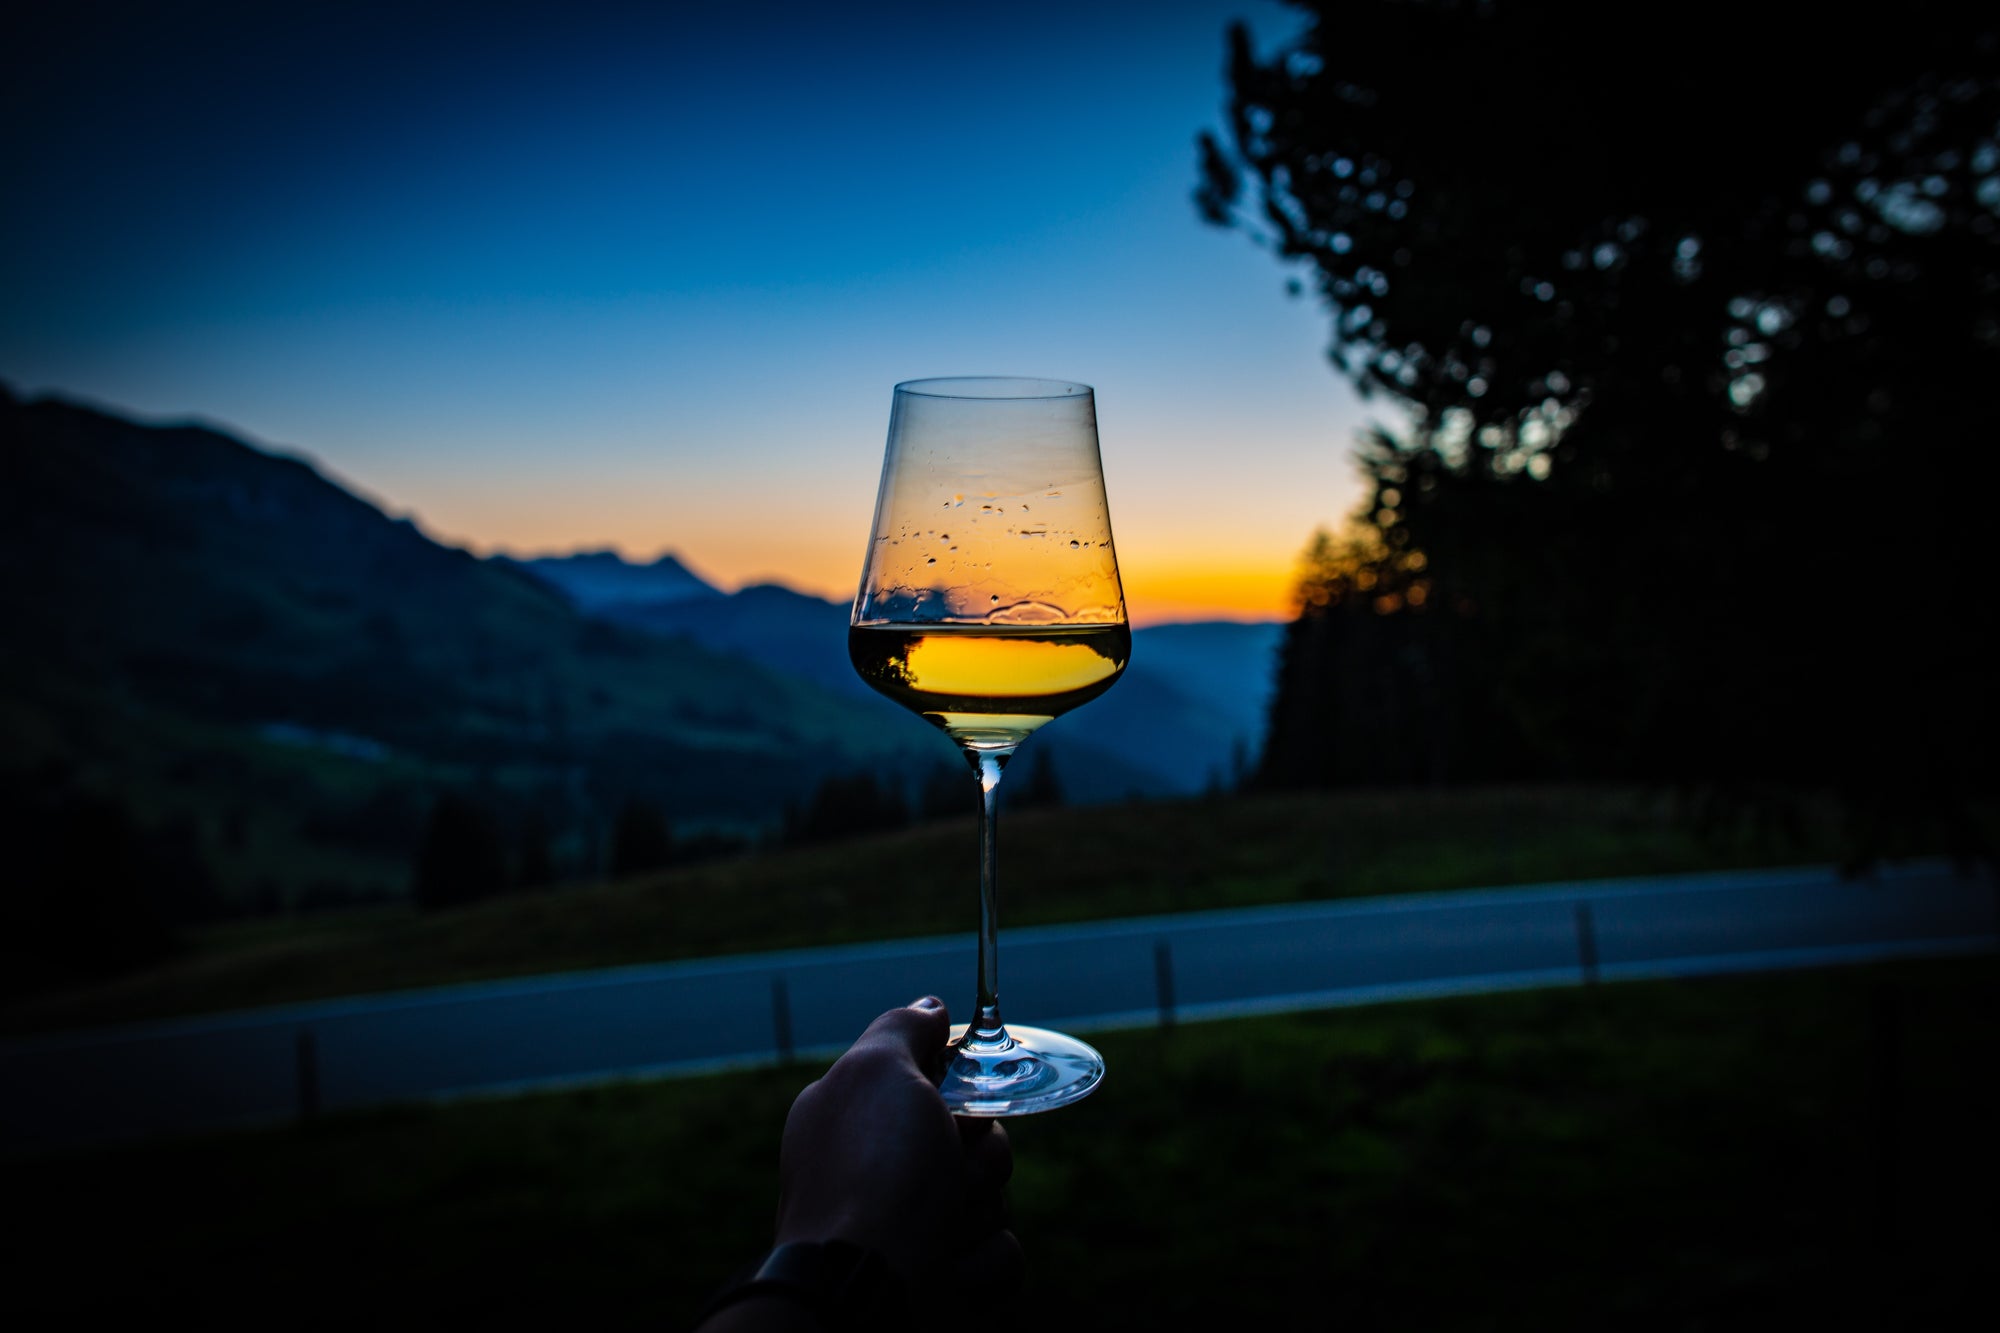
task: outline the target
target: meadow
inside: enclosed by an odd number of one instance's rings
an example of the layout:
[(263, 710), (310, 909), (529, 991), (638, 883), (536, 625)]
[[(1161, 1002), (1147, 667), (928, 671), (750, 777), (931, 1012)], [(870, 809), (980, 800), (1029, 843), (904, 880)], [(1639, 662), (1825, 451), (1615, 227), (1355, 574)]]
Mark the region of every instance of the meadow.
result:
[[(1005, 1303), (973, 1290), (947, 1314), (953, 1324), (1056, 1327), (1689, 1328), (1959, 1325), (1991, 1305), (2000, 1104), (1990, 1052), (2000, 970), (1988, 959), (1472, 997), (1101, 1035), (1111, 1074), (1099, 1095), (1061, 1113), (1009, 1123), (1017, 1159), (1011, 1218), (1030, 1259), (1027, 1289)], [(817, 1071), (798, 1067), (329, 1117), (295, 1126), (9, 1164), (10, 1214), (29, 1224), (10, 1245), (1, 1303), (28, 1317), (194, 1318), (209, 1327), (392, 1325), (416, 1321), (686, 1327), (715, 1286), (768, 1243), (778, 1133), (791, 1098)]]
[[(1950, 1321), (1989, 1284), (2000, 1154), (1989, 1131), (2000, 1105), (1990, 1054), (2000, 966), (1987, 959), (1494, 995), (1097, 1035), (1112, 1070), (1102, 1093), (1059, 1114), (1014, 1121), (1013, 1222), (1031, 1257), (1029, 1288), (1001, 1312), (1044, 1311), (1061, 1327), (1175, 1322), (1437, 1327), (1731, 1327), (1870, 1317), (1899, 1326)], [(10, 1202), (33, 1236), (10, 1253), (1, 1302), (35, 1315), (192, 1316), (212, 1326), (539, 1319), (685, 1327), (716, 1285), (767, 1242), (778, 1134), (791, 1098), (818, 1070), (795, 1066), (326, 1116), (290, 1126), (10, 1161)], [(233, 924), (192, 935), (169, 964), (113, 982), (15, 1004), (5, 1019), (17, 1031), (537, 971), (967, 929), (973, 898), (972, 821), (948, 820), (888, 834), (505, 898), (445, 912), (369, 909)], [(1187, 802), (1022, 811), (1003, 822), (1007, 922), (1022, 924), (1325, 898), (1825, 859), (1839, 831), (1829, 816), (1778, 835), (1743, 823), (1702, 831), (1659, 791), (1548, 788), (1236, 796)]]
[[(568, 884), (428, 914), (410, 906), (362, 908), (236, 922), (184, 932), (177, 954), (143, 971), (81, 987), (20, 998), (0, 1010), (0, 1031), (19, 1032), (147, 1019), (330, 996), (546, 972), (835, 943), (969, 931), (976, 911), (976, 828), (969, 817), (810, 847), (782, 848), (610, 882)], [(1477, 790), (1262, 794), (1023, 811), (1002, 817), (1003, 927), (1359, 896), (1832, 859), (1838, 845), (1833, 817), (1822, 812), (1783, 835), (1742, 821), (1702, 831), (1670, 792), (1613, 788), (1512, 787)]]

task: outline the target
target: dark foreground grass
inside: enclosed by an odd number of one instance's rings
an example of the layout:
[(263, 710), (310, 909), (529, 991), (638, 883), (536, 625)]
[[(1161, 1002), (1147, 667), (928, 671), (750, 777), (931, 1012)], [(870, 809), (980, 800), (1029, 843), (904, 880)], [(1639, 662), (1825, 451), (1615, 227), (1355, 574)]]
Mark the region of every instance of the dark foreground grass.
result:
[[(125, 1021), (353, 993), (553, 971), (973, 929), (976, 905), (976, 829), (969, 818), (820, 847), (774, 852), (619, 882), (518, 896), (428, 916), (411, 909), (381, 909), (219, 928), (191, 941), (183, 955), (145, 973), (65, 992), (22, 998), (0, 1009), (0, 1031), (24, 1031)], [(1831, 857), (1836, 843), (1829, 826), (1809, 827), (1796, 839), (1697, 836), (1663, 796), (1624, 789), (1546, 788), (1288, 794), (1030, 812), (1001, 821), (1004, 926), (1489, 885), (1723, 868)]]
[[(1097, 1097), (1061, 1113), (1010, 1123), (1017, 1156), (1013, 1219), (1032, 1263), (1028, 1291), (1000, 1310), (999, 1327), (1624, 1328), (1983, 1327), (1993, 1313), (2000, 1154), (1992, 1020), (2000, 1010), (2000, 962), (1983, 960), (1467, 998), (1103, 1036), (1111, 1076)], [(209, 1325), (392, 1326), (411, 1323), (682, 1328), (711, 1286), (767, 1241), (778, 1132), (791, 1097), (813, 1072), (805, 1068), (324, 1119), (307, 1127), (8, 1164), (8, 1213), (16, 1225), (0, 1300), (38, 1316), (90, 1314)], [(968, 1291), (965, 1310), (937, 1313), (940, 1326), (973, 1326), (991, 1294)]]

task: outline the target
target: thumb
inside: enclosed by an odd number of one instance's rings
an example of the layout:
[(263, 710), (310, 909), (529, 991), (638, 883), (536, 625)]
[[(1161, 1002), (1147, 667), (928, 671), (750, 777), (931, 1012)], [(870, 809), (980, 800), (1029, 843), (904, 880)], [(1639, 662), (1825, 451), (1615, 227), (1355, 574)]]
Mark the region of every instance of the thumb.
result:
[(907, 1006), (886, 1012), (876, 1019), (855, 1043), (855, 1048), (890, 1052), (906, 1059), (918, 1070), (928, 1069), (949, 1038), (950, 1017), (944, 1002), (934, 996), (925, 996)]

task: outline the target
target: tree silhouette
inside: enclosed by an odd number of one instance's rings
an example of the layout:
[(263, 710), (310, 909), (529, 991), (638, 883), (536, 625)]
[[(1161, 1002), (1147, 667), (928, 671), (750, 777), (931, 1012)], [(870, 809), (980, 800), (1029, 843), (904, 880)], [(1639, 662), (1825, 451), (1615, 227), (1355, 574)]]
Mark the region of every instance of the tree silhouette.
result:
[(448, 792), (440, 796), (431, 810), (417, 858), (412, 895), (424, 909), (443, 909), (466, 905), (501, 893), (507, 888), (507, 860), (505, 843), (497, 823), (484, 808), (459, 793)]
[(1933, 812), (1993, 778), (1995, 715), (1978, 646), (1998, 629), (1981, 546), (2000, 409), (1987, 387), (2000, 369), (2000, 74), (1990, 10), (1918, 2), (1865, 26), (1805, 15), (1779, 25), (1713, 0), (1653, 8), (1640, 51), (1591, 4), (1354, 0), (1312, 5), (1317, 21), (1292, 47), (1259, 60), (1240, 26), (1231, 36), (1229, 139), (1203, 138), (1199, 208), (1302, 266), (1333, 319), (1333, 360), (1365, 395), (1384, 395), (1408, 411), (1407, 427), (1375, 431), (1360, 454), (1373, 491), (1341, 562), (1304, 578), (1263, 772), (1264, 781), (1454, 780), (1505, 776), (1654, 777), (1709, 784), (1828, 783), (1880, 811)]
[(612, 876), (624, 876), (656, 870), (667, 866), (673, 858), (674, 846), (670, 827), (663, 812), (653, 803), (636, 798), (628, 799), (621, 809), (614, 827), (611, 867)]
[(520, 818), (516, 833), (517, 851), (514, 880), (516, 886), (524, 889), (548, 887), (556, 880), (556, 873), (550, 854), (551, 831), (548, 819), (538, 807), (532, 807)]
[(179, 830), (149, 833), (117, 798), (71, 785), (65, 776), (48, 772), (0, 777), (0, 834), (5, 834), (11, 860), (6, 894), (0, 896), (0, 994), (12, 994), (89, 977), (129, 971), (154, 962), (172, 952), (175, 921), (194, 919), (211, 906), (212, 888), (197, 849)]
[(908, 824), (908, 807), (894, 787), (879, 781), (873, 774), (861, 772), (827, 777), (815, 791), (813, 798), (788, 831), (789, 840), (798, 843), (829, 841), (866, 833), (888, 831)]
[(1053, 753), (1046, 745), (1029, 749), (1024, 767), (1026, 771), (1011, 788), (1003, 784), (1002, 791), (1011, 808), (1021, 810), (1061, 807), (1065, 802), (1065, 795), (1056, 768)]
[(978, 785), (964, 763), (941, 763), (933, 764), (926, 773), (918, 793), (918, 818), (925, 821), (972, 815), (978, 808)]

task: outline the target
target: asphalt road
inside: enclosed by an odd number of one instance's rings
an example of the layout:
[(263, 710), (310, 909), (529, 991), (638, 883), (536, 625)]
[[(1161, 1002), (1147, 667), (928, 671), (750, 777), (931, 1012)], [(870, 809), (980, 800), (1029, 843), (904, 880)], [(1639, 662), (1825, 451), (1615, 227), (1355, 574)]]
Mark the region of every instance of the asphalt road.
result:
[[(969, 935), (752, 955), (395, 993), (0, 1043), (0, 1130), (7, 1152), (279, 1120), (318, 1110), (727, 1067), (838, 1051), (879, 1011), (929, 992), (969, 1008), (975, 947)], [(1988, 951), (2000, 944), (1994, 883), (1927, 862), (1848, 882), (1826, 867), (1562, 884), (1191, 914), (1002, 932), (1002, 1008), (1011, 1021), (1082, 1030), (1221, 1017), (1441, 994)]]

